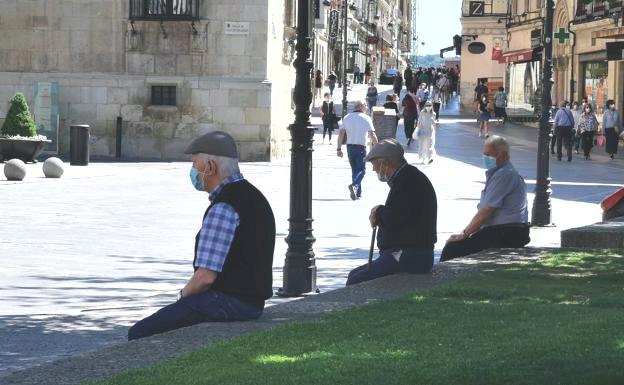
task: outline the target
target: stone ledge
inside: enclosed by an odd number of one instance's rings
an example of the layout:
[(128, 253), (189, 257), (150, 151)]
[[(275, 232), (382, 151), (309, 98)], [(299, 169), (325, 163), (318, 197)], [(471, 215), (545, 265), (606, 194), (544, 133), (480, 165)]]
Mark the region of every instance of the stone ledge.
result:
[(256, 321), (227, 323), (204, 323), (181, 329), (126, 343), (122, 343), (97, 351), (83, 353), (40, 366), (13, 372), (0, 377), (0, 383), (7, 385), (27, 384), (38, 385), (77, 384), (81, 382), (108, 378), (124, 370), (146, 367), (171, 359), (179, 355), (200, 349), (211, 343), (252, 333), (268, 330), (288, 323), (313, 321), (328, 313), (373, 303), (397, 299), (411, 292), (427, 289), (446, 284), (495, 265), (534, 261), (548, 249), (527, 248), (491, 250), (473, 255), (468, 258), (456, 259), (436, 266), (430, 275), (398, 274), (316, 295), (308, 296), (266, 308), (263, 316)]
[(619, 217), (608, 221), (595, 223), (591, 225), (565, 230), (561, 232), (561, 247), (578, 248), (605, 249), (605, 248), (624, 249), (624, 217)]

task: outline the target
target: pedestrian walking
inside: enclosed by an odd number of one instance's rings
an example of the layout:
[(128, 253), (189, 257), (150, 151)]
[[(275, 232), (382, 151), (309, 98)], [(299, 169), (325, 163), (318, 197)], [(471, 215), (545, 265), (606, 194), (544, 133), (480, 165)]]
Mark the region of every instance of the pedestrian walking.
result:
[(347, 153), (352, 172), (352, 183), (347, 186), (352, 200), (360, 199), (362, 192), (361, 183), (365, 174), (365, 165), (364, 158), (366, 155), (366, 146), (367, 136), (369, 137), (372, 145), (377, 144), (377, 138), (371, 117), (366, 114), (367, 105), (362, 101), (356, 101), (354, 107), (354, 111), (343, 118), (338, 140), (337, 153), (338, 157), (344, 157), (341, 148), (346, 133), (346, 137)]
[(371, 78), (372, 68), (370, 63), (366, 63), (365, 68), (365, 81), (367, 85), (369, 83)]
[(557, 160), (561, 162), (562, 156), (562, 145), (566, 147), (568, 163), (572, 161), (572, 146), (574, 127), (574, 117), (571, 109), (567, 108), (567, 101), (561, 101), (559, 109), (555, 115), (553, 124), (556, 140)]
[(378, 93), (378, 91), (375, 85), (375, 83), (374, 79), (370, 79), (369, 85), (366, 96), (367, 101), (368, 105), (368, 110), (370, 114), (372, 114), (373, 108), (373, 107), (377, 105)]
[(485, 136), (487, 139), (489, 136), (489, 132), (488, 123), (491, 116), (488, 98), (487, 99), (487, 94), (482, 94), (482, 95), (477, 104), (477, 109), (476, 111), (479, 115), (477, 119), (479, 123), (479, 137)]
[(608, 100), (606, 104), (606, 110), (603, 115), (603, 125), (605, 138), (606, 142), (605, 147), (606, 152), (610, 157), (613, 160), (617, 152), (621, 123), (619, 114), (616, 110), (614, 100)]
[(580, 146), (581, 138), (580, 132), (578, 129), (578, 125), (580, 117), (583, 111), (579, 106), (579, 104), (576, 100), (572, 104), (571, 109), (574, 119), (574, 137), (573, 141), (576, 154), (578, 154)]
[(384, 205), (376, 205), (370, 210), (369, 221), (373, 229), (378, 228), (377, 245), (379, 249), (379, 258), (352, 270), (349, 274), (346, 285), (350, 285), (397, 273), (429, 273), (433, 267), (434, 257), (434, 246), (437, 240), (437, 200), (434, 188), (427, 176), (415, 167), (407, 163), (402, 146), (395, 139), (385, 139), (373, 147), (365, 160), (371, 162), (379, 180), (388, 184), (390, 188)]
[(598, 122), (596, 117), (593, 111), (591, 104), (587, 103), (585, 106), (584, 110), (579, 119), (578, 128), (580, 131), (582, 147), (583, 148), (585, 160), (589, 160), (591, 150), (594, 144), (594, 136), (598, 130)]
[(415, 134), (417, 136), (419, 149), (419, 156), (421, 163), (425, 163), (429, 164), (433, 162), (435, 153), (435, 129), (436, 125), (435, 120), (435, 116), (432, 109), (432, 105), (431, 101), (426, 101), (424, 108), (420, 113), (418, 118), (417, 127)]
[(403, 78), (401, 74), (399, 73), (398, 73), (393, 82), (393, 88), (394, 94), (396, 94), (400, 95), (403, 85)]
[(329, 135), (329, 144), (332, 145), (332, 134), (338, 121), (333, 101), (331, 101), (329, 92), (324, 94), (324, 100), (320, 109), (319, 109), (321, 116), (323, 124), (323, 145), (325, 142), (325, 137), (328, 132)]
[(430, 94), (426, 83), (421, 83), (416, 95), (418, 97), (419, 103), (419, 109), (425, 108), (424, 107), (424, 105), (427, 100), (429, 100)]
[(403, 109), (404, 129), (406, 140), (407, 140), (406, 145), (409, 147), (411, 143), (413, 134), (415, 129), (415, 124), (418, 117), (419, 105), (418, 97), (415, 94), (413, 89), (407, 93), (403, 99), (402, 104)]
[(412, 86), (413, 77), (413, 73), (411, 67), (408, 65), (404, 72), (404, 82), (406, 87), (406, 91), (410, 91), (409, 90)]
[(442, 104), (442, 93), (440, 89), (437, 84), (432, 87), (434, 88), (433, 89), (431, 95), (431, 100), (433, 108), (433, 111), (435, 115), (434, 117), (437, 123), (438, 122), (439, 122), (440, 113), (440, 109)]
[(507, 119), (506, 108), (508, 100), (507, 99), (507, 95), (503, 87), (499, 87), (497, 92), (495, 93), (494, 100), (494, 107), (495, 117), (497, 120), (497, 125), (499, 126), (504, 125)]
[(354, 84), (360, 84), (361, 82), (361, 70), (358, 64), (356, 63), (354, 66), (353, 72), (354, 76)]
[(330, 93), (330, 96), (334, 97), (333, 96), (333, 92), (335, 88), (337, 80), (337, 76), (332, 72), (331, 72), (327, 80)]
[(323, 81), (322, 74), (321, 70), (317, 70), (315, 76), (314, 84), (315, 88), (314, 100), (321, 99), (322, 89), (323, 85)]
[(489, 90), (487, 86), (487, 82), (486, 80), (482, 80), (475, 88), (475, 102), (479, 102), (484, 94), (487, 96)]

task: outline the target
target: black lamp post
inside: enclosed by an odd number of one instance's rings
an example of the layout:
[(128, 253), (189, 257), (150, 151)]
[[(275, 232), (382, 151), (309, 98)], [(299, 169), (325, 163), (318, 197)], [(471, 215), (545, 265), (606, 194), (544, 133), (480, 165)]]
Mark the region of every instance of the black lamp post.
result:
[(554, 4), (554, 0), (546, 0), (546, 15), (544, 29), (543, 77), (542, 84), (542, 114), (540, 119), (538, 145), (537, 172), (534, 202), (532, 212), (532, 225), (541, 226), (546, 226), (551, 224), (551, 205), (550, 196), (551, 194), (549, 168), (549, 147), (551, 127), (549, 122), (551, 113), (551, 91), (553, 82), (552, 77), (552, 45)]
[(310, 122), (310, 106), (312, 99), (310, 75), (313, 65), (310, 59), (310, 52), (311, 28), (310, 17), (311, 13), (311, 0), (298, 0), (296, 57), (294, 64), (296, 71), (296, 81), (294, 93), (295, 111), (295, 122), (289, 126), (292, 141), (291, 158), (289, 235), (285, 238), (288, 245), (283, 272), (283, 287), (277, 293), (281, 296), (296, 296), (316, 290), (316, 275), (315, 256), (312, 246), (315, 241), (312, 232), (312, 158), (314, 129)]

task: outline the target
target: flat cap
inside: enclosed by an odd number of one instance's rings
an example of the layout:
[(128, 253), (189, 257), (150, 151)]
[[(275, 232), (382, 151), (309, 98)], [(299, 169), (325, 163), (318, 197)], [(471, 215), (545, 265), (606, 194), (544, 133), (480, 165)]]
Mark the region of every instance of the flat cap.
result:
[(376, 144), (366, 156), (364, 160), (368, 162), (377, 159), (386, 159), (391, 160), (397, 162), (401, 162), (405, 161), (404, 156), (404, 151), (402, 146), (394, 139), (384, 139)]
[(190, 154), (201, 153), (232, 158), (238, 158), (238, 153), (236, 144), (233, 138), (228, 133), (221, 131), (212, 131), (201, 136), (193, 140), (189, 145), (184, 152), (186, 154)]

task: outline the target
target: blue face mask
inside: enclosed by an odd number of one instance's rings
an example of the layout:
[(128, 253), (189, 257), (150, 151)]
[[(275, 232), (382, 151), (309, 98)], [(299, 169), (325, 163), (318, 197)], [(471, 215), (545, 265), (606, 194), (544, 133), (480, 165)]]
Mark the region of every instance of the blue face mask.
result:
[(490, 156), (484, 155), (483, 156), (483, 161), (484, 165), (487, 170), (491, 170), (497, 167), (496, 160), (496, 158)]
[(202, 177), (200, 180), (199, 175), (202, 174), (202, 175), (205, 173), (201, 173), (193, 166), (191, 169), (190, 174), (190, 178), (192, 183), (196, 190), (205, 192), (205, 186)]

